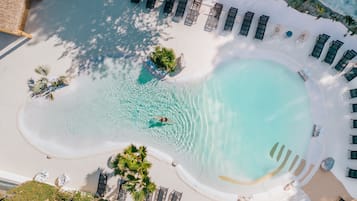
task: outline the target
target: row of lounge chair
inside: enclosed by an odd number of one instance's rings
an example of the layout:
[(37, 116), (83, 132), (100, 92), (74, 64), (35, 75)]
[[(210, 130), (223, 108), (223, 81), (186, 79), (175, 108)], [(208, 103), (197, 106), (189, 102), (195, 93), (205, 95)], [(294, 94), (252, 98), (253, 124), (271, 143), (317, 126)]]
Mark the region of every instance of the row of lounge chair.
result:
[[(215, 3), (214, 7), (211, 8), (208, 18), (205, 25), (205, 30), (210, 32), (216, 29), (218, 25), (221, 14), (224, 6), (220, 3)], [(197, 20), (199, 13), (200, 8), (202, 4), (202, 0), (194, 0), (190, 6), (184, 22), (185, 25), (190, 26)], [(245, 13), (243, 21), (240, 29), (239, 34), (243, 36), (247, 36), (250, 30), (251, 24), (254, 16), (254, 12), (249, 11)], [(265, 33), (266, 27), (270, 16), (263, 15), (259, 17), (258, 24), (255, 35), (255, 39), (263, 40)], [(232, 31), (237, 15), (238, 9), (234, 7), (231, 7), (228, 12), (224, 25), (224, 31)], [(176, 11), (174, 15), (177, 18), (183, 18), (188, 2), (188, 0), (178, 0)], [(163, 3), (163, 13), (168, 14), (172, 13), (175, 2), (175, 0), (165, 0)], [(146, 8), (151, 9), (155, 7), (156, 0), (147, 0), (146, 4)], [(130, 0), (134, 3), (139, 3), (141, 0)]]
[[(103, 198), (105, 195), (107, 187), (108, 175), (102, 172), (100, 172), (98, 181), (97, 190), (95, 195), (98, 197)], [(167, 196), (168, 190), (168, 188), (160, 187), (155, 193), (155, 197), (153, 200), (153, 194), (149, 194), (145, 199), (145, 201), (165, 201)], [(127, 197), (127, 191), (123, 188), (123, 184), (126, 182), (121, 179), (120, 178), (118, 185), (118, 196), (116, 200), (119, 201), (125, 201)], [(168, 201), (180, 201), (182, 196), (182, 193), (175, 190), (173, 190), (169, 195)]]
[[(355, 179), (357, 179), (357, 170), (349, 168), (348, 167), (347, 177)], [(351, 150), (349, 150), (349, 159), (356, 160), (357, 160), (357, 151)], [(353, 89), (351, 89), (349, 90), (349, 94), (351, 99), (353, 98), (357, 98), (357, 88)], [(351, 135), (351, 144), (357, 144), (357, 135)], [(352, 104), (352, 112), (357, 112), (357, 104)], [(357, 128), (357, 120), (352, 120), (352, 126), (353, 128)], [(343, 200), (341, 197), (340, 200)]]
[[(168, 188), (163, 187), (159, 187), (159, 188), (155, 193), (154, 200), (152, 194), (147, 195), (145, 201), (165, 201), (167, 196), (168, 190)], [(180, 201), (182, 197), (182, 193), (175, 190), (173, 190), (169, 195), (169, 196), (167, 201)]]
[[(339, 49), (341, 48), (344, 43), (341, 41), (337, 40), (333, 40), (330, 44), (329, 48), (325, 57), (323, 60), (326, 63), (330, 65), (333, 64), (334, 61)], [(320, 34), (317, 38), (313, 49), (310, 55), (311, 56), (316, 58), (319, 59), (327, 41), (329, 40), (330, 36), (326, 34)], [(357, 52), (351, 49), (352, 50), (346, 50), (343, 55), (334, 67), (335, 71), (341, 72), (345, 69), (350, 60), (357, 56)], [(350, 81), (357, 77), (357, 68), (352, 68), (351, 70), (344, 74), (345, 80)]]

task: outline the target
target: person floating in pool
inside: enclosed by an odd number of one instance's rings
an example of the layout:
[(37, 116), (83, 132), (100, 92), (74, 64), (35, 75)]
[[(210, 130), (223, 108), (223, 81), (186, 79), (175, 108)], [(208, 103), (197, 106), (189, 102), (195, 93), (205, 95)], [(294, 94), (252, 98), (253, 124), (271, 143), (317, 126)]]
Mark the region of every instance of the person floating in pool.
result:
[(172, 123), (167, 117), (161, 116), (155, 116), (154, 118), (149, 121), (149, 125), (150, 123), (149, 127), (151, 128), (154, 127), (158, 127), (170, 124), (172, 124)]

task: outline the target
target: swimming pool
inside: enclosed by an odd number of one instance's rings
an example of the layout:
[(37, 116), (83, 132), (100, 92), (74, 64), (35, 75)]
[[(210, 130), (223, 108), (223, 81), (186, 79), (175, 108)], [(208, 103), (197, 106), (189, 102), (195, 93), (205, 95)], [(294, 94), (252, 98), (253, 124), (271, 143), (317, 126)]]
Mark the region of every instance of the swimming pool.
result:
[(321, 2), (330, 8), (342, 14), (351, 16), (355, 19), (357, 19), (357, 1), (355, 0), (321, 0)]
[[(224, 192), (235, 192), (237, 187), (218, 178), (222, 175), (247, 181), (261, 177), (280, 165), (269, 157), (269, 151), (276, 142), (284, 144), (298, 154), (303, 156), (308, 145), (312, 124), (309, 105), (309, 99), (303, 82), (298, 75), (279, 63), (267, 60), (240, 59), (228, 61), (217, 66), (214, 72), (205, 79), (196, 83), (181, 85), (165, 82), (159, 82), (150, 78), (140, 65), (121, 66), (118, 74), (103, 79), (95, 80), (87, 76), (79, 76), (64, 94), (58, 94), (53, 102), (34, 100), (27, 102), (19, 119), (28, 140), (44, 151), (72, 156), (95, 150), (103, 150), (108, 146), (121, 142), (137, 142), (155, 147), (171, 155), (197, 180)], [(153, 116), (167, 116), (174, 124), (164, 126), (156, 125), (151, 122)]]

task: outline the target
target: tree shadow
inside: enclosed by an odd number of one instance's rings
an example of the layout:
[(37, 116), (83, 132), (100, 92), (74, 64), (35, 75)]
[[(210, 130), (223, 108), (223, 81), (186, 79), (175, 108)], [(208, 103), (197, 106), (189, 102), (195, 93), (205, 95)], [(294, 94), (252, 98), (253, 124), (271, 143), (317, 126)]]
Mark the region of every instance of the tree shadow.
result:
[(2, 50), (9, 45), (18, 39), (19, 37), (3, 33), (0, 33), (0, 51)]
[(160, 11), (161, 6), (150, 11), (145, 8), (145, 3), (133, 4), (129, 0), (121, 1), (95, 1), (88, 3), (87, 0), (68, 1), (37, 1), (33, 2), (29, 19), (25, 30), (37, 36), (30, 41), (29, 45), (34, 45), (44, 40), (47, 40), (52, 37), (56, 37), (60, 39), (58, 45), (63, 45), (67, 48), (59, 59), (69, 54), (74, 53), (74, 58), (69, 72), (77, 72), (82, 73), (91, 74), (97, 78), (102, 78), (116, 72), (102, 66), (105, 59), (129, 59), (135, 62), (140, 61), (143, 56), (147, 55), (150, 49), (158, 44), (163, 25), (167, 25), (167, 21)]
[(154, 78), (148, 70), (144, 68), (144, 65), (141, 69), (140, 73), (138, 77), (137, 82), (138, 84), (142, 84), (143, 85), (153, 80)]

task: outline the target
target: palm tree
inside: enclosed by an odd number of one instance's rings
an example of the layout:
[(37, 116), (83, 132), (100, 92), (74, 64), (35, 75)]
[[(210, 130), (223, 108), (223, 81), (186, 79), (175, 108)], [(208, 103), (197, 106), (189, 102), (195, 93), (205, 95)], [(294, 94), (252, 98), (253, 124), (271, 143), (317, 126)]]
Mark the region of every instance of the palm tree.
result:
[(322, 5), (318, 4), (316, 6), (316, 10), (318, 14), (317, 17), (318, 20), (321, 16), (322, 18), (322, 16), (325, 12), (325, 9)]
[(348, 26), (349, 24), (349, 26), (355, 23), (354, 19), (352, 19), (354, 18), (349, 15), (348, 15), (344, 16), (344, 18), (345, 24), (346, 22)]
[(131, 193), (132, 197), (135, 201), (143, 201), (147, 195), (155, 191), (156, 185), (153, 183), (148, 175), (148, 171), (151, 167), (151, 163), (146, 160), (147, 152), (146, 147), (142, 146), (138, 148), (133, 145), (129, 145), (123, 152), (118, 154), (113, 162), (114, 172), (115, 175), (119, 175), (123, 178), (124, 182), (123, 186), (127, 191)]

